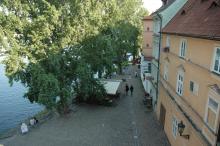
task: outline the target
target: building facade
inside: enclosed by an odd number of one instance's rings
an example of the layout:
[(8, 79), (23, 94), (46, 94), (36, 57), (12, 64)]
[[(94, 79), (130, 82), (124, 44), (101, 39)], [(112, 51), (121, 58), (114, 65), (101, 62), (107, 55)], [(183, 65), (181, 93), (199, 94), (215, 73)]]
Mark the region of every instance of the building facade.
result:
[(147, 85), (146, 79), (149, 75), (150, 77), (151, 69), (152, 51), (152, 44), (153, 26), (153, 21), (151, 16), (145, 16), (143, 19), (143, 41), (141, 53), (141, 63), (140, 70), (141, 68), (141, 73), (140, 73), (142, 81), (145, 91), (149, 90), (148, 87), (149, 89), (148, 83)]
[(159, 120), (162, 124), (169, 140), (172, 146), (215, 146), (220, 144), (220, 132), (219, 128), (220, 120), (219, 114), (220, 104), (220, 18), (220, 0), (189, 0), (163, 30), (162, 41), (162, 46), (160, 60), (160, 71), (159, 96), (157, 110), (157, 115)]
[(168, 23), (175, 15), (178, 11), (186, 2), (188, 0), (162, 0), (163, 2), (163, 6), (155, 12), (152, 14), (153, 22), (153, 47), (152, 56), (153, 58), (151, 64), (152, 67), (151, 72), (151, 77), (147, 82), (149, 89), (147, 92), (149, 93), (152, 98), (153, 105), (154, 109), (156, 109), (158, 94), (158, 87), (159, 73), (159, 50), (161, 41), (161, 37), (160, 33), (161, 29), (165, 27)]

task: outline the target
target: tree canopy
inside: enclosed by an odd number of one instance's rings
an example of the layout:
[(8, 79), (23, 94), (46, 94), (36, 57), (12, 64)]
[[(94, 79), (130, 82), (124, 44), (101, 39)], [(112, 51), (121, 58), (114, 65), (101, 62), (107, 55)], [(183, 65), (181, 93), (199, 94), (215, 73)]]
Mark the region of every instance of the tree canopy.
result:
[[(5, 54), (5, 58), (3, 62), (6, 66), (6, 73), (9, 78), (10, 84), (14, 81), (20, 81), (26, 86), (28, 90), (25, 96), (33, 102), (35, 101), (44, 105), (48, 108), (66, 109), (68, 100), (72, 97), (74, 90), (81, 95), (86, 97), (90, 95), (99, 97), (104, 96), (103, 86), (99, 82), (93, 78), (93, 74), (97, 72), (101, 73), (106, 72), (113, 72), (113, 65), (112, 60), (117, 59), (116, 63), (120, 69), (125, 56), (127, 52), (131, 52), (136, 55), (139, 45), (139, 38), (141, 30), (141, 20), (146, 11), (142, 8), (142, 4), (141, 0), (109, 0), (107, 1), (93, 0), (15, 0), (11, 1), (7, 0), (1, 0), (0, 5), (0, 46), (6, 50)], [(57, 104), (56, 97), (61, 98)]]

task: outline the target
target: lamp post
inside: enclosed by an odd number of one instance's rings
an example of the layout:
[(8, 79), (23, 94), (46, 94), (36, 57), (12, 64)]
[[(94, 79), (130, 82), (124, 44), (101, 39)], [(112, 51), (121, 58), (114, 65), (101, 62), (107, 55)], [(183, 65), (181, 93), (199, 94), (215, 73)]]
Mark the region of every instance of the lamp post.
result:
[(178, 124), (178, 131), (180, 135), (181, 136), (185, 138), (185, 139), (189, 139), (190, 137), (189, 133), (188, 135), (183, 135), (183, 134), (185, 127), (185, 126), (182, 121), (179, 123)]

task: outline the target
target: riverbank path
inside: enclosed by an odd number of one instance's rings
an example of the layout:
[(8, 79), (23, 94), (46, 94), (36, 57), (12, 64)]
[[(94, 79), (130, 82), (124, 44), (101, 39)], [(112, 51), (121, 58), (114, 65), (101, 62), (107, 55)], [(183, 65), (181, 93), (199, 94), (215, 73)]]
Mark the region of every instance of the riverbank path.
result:
[[(0, 141), (4, 146), (170, 146), (165, 134), (163, 130), (159, 124), (156, 118), (155, 112), (147, 110), (146, 106), (142, 102), (144, 95), (144, 90), (140, 78), (136, 78), (133, 73), (138, 70), (136, 66), (130, 66), (127, 71), (128, 75), (118, 76), (116, 77), (120, 79), (125, 78), (127, 82), (123, 82), (120, 88), (121, 96), (117, 101), (117, 106), (110, 107), (86, 105), (81, 105), (77, 107), (77, 111), (70, 114), (64, 117), (55, 116), (50, 120), (39, 126), (40, 127), (35, 128), (25, 135), (18, 134), (10, 138)], [(133, 85), (134, 89), (133, 96), (129, 95), (125, 96), (125, 83), (129, 85)]]

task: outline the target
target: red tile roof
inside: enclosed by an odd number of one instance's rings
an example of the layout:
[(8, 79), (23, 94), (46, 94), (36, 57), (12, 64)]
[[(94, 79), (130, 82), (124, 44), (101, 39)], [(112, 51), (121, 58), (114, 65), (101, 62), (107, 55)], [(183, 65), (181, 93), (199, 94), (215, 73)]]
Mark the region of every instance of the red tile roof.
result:
[(188, 1), (183, 7), (167, 25), (162, 31), (165, 33), (181, 35), (186, 36), (203, 38), (208, 39), (220, 40), (220, 0), (188, 0)]

